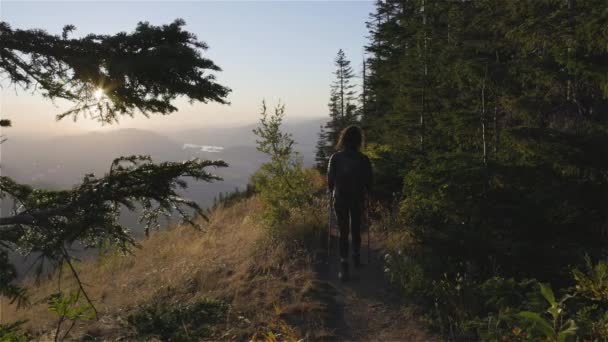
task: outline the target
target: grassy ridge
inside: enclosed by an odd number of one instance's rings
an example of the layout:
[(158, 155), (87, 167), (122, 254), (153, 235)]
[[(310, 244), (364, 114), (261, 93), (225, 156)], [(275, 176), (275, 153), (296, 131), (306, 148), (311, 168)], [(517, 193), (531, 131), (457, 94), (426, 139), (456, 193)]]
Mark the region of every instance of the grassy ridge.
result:
[[(214, 322), (205, 333), (212, 338), (259, 338), (274, 337), (290, 339), (314, 333), (323, 334), (322, 322), (325, 308), (315, 294), (319, 292), (312, 267), (312, 259), (306, 248), (320, 223), (317, 215), (304, 215), (294, 216), (281, 239), (271, 241), (256, 217), (261, 209), (258, 199), (251, 198), (227, 207), (220, 206), (211, 212), (210, 223), (205, 225), (205, 233), (186, 227), (172, 227), (151, 236), (130, 256), (109, 252), (93, 261), (78, 264), (82, 280), (99, 313), (100, 319), (78, 322), (71, 333), (71, 338), (88, 336), (110, 338), (141, 336), (141, 332), (133, 322), (142, 317), (140, 313), (153, 307), (168, 308), (157, 316), (169, 317), (181, 306), (193, 307), (208, 300), (226, 303), (220, 319), (214, 318)], [(28, 284), (32, 296), (32, 306), (17, 310), (14, 306), (4, 307), (6, 321), (29, 320), (23, 327), (34, 336), (52, 337), (58, 317), (49, 311), (46, 298), (57, 291), (59, 285), (64, 292), (77, 288), (73, 278), (65, 271), (56, 273), (39, 284)]]

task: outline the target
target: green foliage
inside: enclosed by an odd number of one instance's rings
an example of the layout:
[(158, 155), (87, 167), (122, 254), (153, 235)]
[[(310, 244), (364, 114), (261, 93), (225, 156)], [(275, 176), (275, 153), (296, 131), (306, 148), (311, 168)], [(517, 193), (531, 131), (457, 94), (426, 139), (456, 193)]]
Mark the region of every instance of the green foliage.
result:
[[(82, 304), (81, 295), (82, 295), (81, 290), (76, 291), (70, 291), (66, 297), (65, 293), (61, 292), (50, 295), (48, 299), (48, 310), (58, 316), (58, 320), (55, 335), (55, 341), (64, 340), (78, 321), (90, 320), (96, 316), (95, 310), (91, 304), (86, 301)], [(63, 323), (71, 323), (65, 331), (62, 331)]]
[[(589, 336), (603, 322), (594, 306), (602, 304), (590, 298), (603, 292), (601, 268), (591, 277), (574, 276), (586, 288), (587, 297), (579, 295), (549, 310), (568, 309), (559, 317), (560, 325), (554, 325), (555, 316), (546, 313), (546, 300), (541, 297), (534, 282), (551, 283), (558, 293), (571, 293), (569, 268), (583, 266), (585, 253), (594, 261), (606, 257), (608, 178), (607, 170), (608, 106), (606, 69), (608, 13), (603, 0), (577, 1), (480, 1), (379, 0), (368, 24), (371, 39), (368, 47), (367, 106), (362, 118), (369, 142), (369, 153), (374, 163), (378, 196), (388, 202), (400, 188), (400, 229), (414, 241), (402, 247), (407, 258), (391, 254), (390, 278), (410, 295), (414, 294), (436, 326), (448, 339), (487, 340), (548, 338), (559, 339), (563, 328), (572, 333), (576, 322), (577, 336)], [(522, 319), (536, 320), (538, 328), (546, 321), (552, 325), (551, 334), (520, 326)], [(530, 312), (518, 318), (518, 312)]]
[(208, 338), (212, 336), (213, 329), (213, 325), (218, 323), (225, 322), (225, 317), (228, 307), (225, 303), (214, 300), (206, 299), (189, 304), (178, 303), (170, 305), (163, 302), (156, 302), (139, 307), (135, 312), (129, 315), (127, 319), (129, 323), (137, 332), (139, 338), (148, 338), (155, 337), (165, 341), (198, 341), (202, 338)]
[(574, 318), (579, 326), (579, 335), (589, 339), (604, 340), (608, 339), (608, 298), (608, 261), (603, 261), (593, 264), (590, 258), (586, 256), (586, 264), (584, 270), (574, 269), (573, 276), (575, 283), (572, 295), (575, 297), (576, 301), (572, 306), (576, 313)]
[(264, 206), (262, 217), (269, 227), (274, 228), (287, 221), (294, 211), (301, 210), (312, 203), (316, 189), (312, 185), (312, 179), (314, 172), (303, 168), (301, 159), (293, 149), (295, 142), (290, 135), (281, 131), (281, 126), (285, 113), (285, 106), (280, 104), (275, 108), (274, 114), (268, 114), (265, 102), (262, 102), (260, 125), (253, 132), (259, 137), (257, 149), (269, 156), (270, 161), (263, 164), (259, 170), (251, 176), (251, 181)]
[(31, 340), (31, 337), (27, 334), (20, 331), (20, 326), (26, 322), (22, 321), (8, 324), (0, 324), (0, 342), (26, 342)]
[(573, 276), (576, 283), (576, 293), (591, 300), (603, 303), (608, 304), (608, 262), (601, 262), (596, 265), (593, 265), (589, 257), (586, 255), (586, 273), (577, 269), (573, 270)]
[(420, 264), (407, 255), (402, 255), (401, 251), (394, 253), (387, 253), (384, 259), (386, 265), (384, 270), (391, 283), (397, 286), (402, 290), (405, 297), (411, 297), (425, 292), (428, 288), (427, 278), (425, 277), (424, 270)]
[(597, 296), (599, 288), (604, 287), (607, 277), (604, 271), (608, 264), (604, 260), (592, 265), (590, 261), (585, 271), (574, 269), (572, 273), (575, 283), (574, 287), (563, 289), (561, 297), (558, 301), (550, 285), (540, 283), (535, 279), (517, 280), (513, 278), (493, 277), (483, 280), (465, 265), (460, 265), (460, 271), (445, 273), (438, 277), (434, 275), (438, 262), (432, 255), (415, 255), (401, 251), (391, 251), (385, 256), (386, 267), (385, 272), (393, 284), (403, 291), (406, 298), (415, 298), (414, 302), (419, 304), (431, 324), (445, 337), (451, 340), (467, 340), (480, 339), (486, 341), (506, 340), (513, 341), (564, 341), (576, 338), (586, 340), (603, 340), (608, 338), (608, 317), (607, 310), (608, 296), (603, 295)]
[[(576, 339), (585, 340), (605, 340), (608, 336), (608, 317), (606, 307), (608, 296), (597, 297), (591, 292), (587, 291), (588, 287), (595, 288), (602, 287), (606, 279), (606, 275), (601, 273), (608, 265), (604, 260), (593, 266), (589, 260), (589, 267), (585, 273), (577, 269), (572, 270), (576, 287), (565, 290), (560, 300), (557, 300), (551, 286), (544, 284), (539, 284), (535, 293), (528, 293), (527, 298), (516, 305), (510, 304), (511, 308), (524, 309), (518, 313), (513, 312), (510, 319), (503, 321), (502, 336), (510, 335), (518, 340), (534, 341), (538, 340), (555, 341), (563, 341)], [(543, 301), (539, 303), (538, 298), (533, 295), (539, 293)], [(489, 330), (483, 329), (482, 336), (486, 336)], [(495, 333), (494, 336), (498, 337), (502, 335)]]
[(316, 166), (319, 171), (323, 173), (327, 171), (328, 162), (330, 157), (334, 151), (341, 131), (349, 125), (357, 124), (359, 116), (359, 109), (356, 104), (356, 99), (355, 84), (353, 84), (354, 74), (350, 62), (341, 48), (337, 54), (334, 64), (336, 68), (334, 73), (335, 79), (330, 88), (329, 113), (329, 120), (324, 127), (321, 127), (316, 148)]
[(564, 312), (565, 302), (573, 296), (568, 295), (564, 296), (560, 301), (556, 301), (555, 296), (550, 286), (540, 284), (540, 292), (549, 305), (549, 307), (546, 311), (549, 315), (548, 319), (538, 313), (529, 311), (522, 311), (517, 316), (522, 319), (522, 323), (530, 326), (531, 338), (541, 338), (550, 341), (565, 341), (568, 337), (576, 335), (577, 328), (576, 323), (572, 319), (562, 322), (562, 316)]
[(316, 167), (319, 171), (323, 173), (327, 172), (328, 162), (332, 150), (328, 144), (327, 140), (328, 136), (323, 125), (321, 125), (318, 135), (318, 138), (315, 149), (315, 157)]
[(597, 233), (595, 226), (602, 217), (603, 179), (597, 178), (578, 179), (562, 170), (557, 170), (543, 163), (528, 163), (514, 164), (504, 161), (498, 162), (490, 161), (486, 166), (480, 159), (462, 153), (436, 156), (416, 159), (405, 178), (401, 211), (404, 223), (411, 228), (415, 238), (426, 246), (437, 251), (437, 255), (445, 261), (444, 268), (449, 261), (472, 263), (486, 278), (498, 271), (507, 276), (517, 275), (555, 281), (566, 276), (566, 267), (574, 260), (581, 262), (584, 251), (596, 257), (602, 256), (603, 244), (601, 237), (596, 241), (589, 241), (589, 236)]
[[(11, 299), (11, 303), (17, 301), (19, 306), (27, 302), (27, 297), (24, 289), (20, 288), (20, 287), (11, 283), (17, 276), (16, 270), (13, 264), (9, 261), (8, 254), (6, 250), (0, 249), (0, 294), (7, 297)], [(3, 246), (3, 242), (0, 239), (0, 247)]]
[(49, 310), (59, 316), (69, 320), (85, 320), (93, 318), (95, 315), (93, 308), (87, 303), (80, 303), (81, 294), (80, 291), (70, 291), (67, 296), (61, 292), (50, 295), (48, 299)]
[(409, 167), (419, 155), (418, 151), (405, 146), (397, 146), (393, 144), (385, 144), (374, 142), (369, 142), (365, 147), (363, 152), (369, 157), (374, 167), (374, 192), (376, 197), (386, 201), (393, 200), (395, 196), (400, 195), (403, 187), (403, 179)]
[[(230, 90), (216, 82), (212, 72), (221, 70), (214, 62), (201, 56), (201, 52), (207, 49), (207, 45), (190, 32), (182, 30), (186, 22), (179, 19), (168, 25), (155, 26), (145, 22), (140, 22), (132, 33), (121, 32), (114, 35), (89, 34), (79, 38), (69, 38), (68, 33), (76, 28), (71, 25), (66, 26), (63, 36), (51, 35), (42, 30), (28, 30), (12, 29), (7, 22), (0, 22), (0, 33), (2, 40), (0, 70), (13, 83), (27, 89), (36, 86), (45, 97), (66, 99), (75, 103), (74, 108), (59, 115), (59, 119), (69, 116), (77, 117), (81, 112), (103, 123), (116, 123), (121, 115), (133, 116), (137, 111), (147, 114), (170, 114), (178, 109), (171, 103), (179, 96), (185, 96), (193, 101), (225, 103)], [(105, 95), (101, 99), (95, 94), (100, 88)]]

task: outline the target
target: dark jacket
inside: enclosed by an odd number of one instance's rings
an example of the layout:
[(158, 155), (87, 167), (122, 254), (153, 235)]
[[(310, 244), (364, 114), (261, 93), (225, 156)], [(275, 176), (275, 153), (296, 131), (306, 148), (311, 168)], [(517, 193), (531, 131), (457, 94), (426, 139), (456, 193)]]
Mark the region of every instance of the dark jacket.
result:
[(361, 152), (349, 149), (347, 149), (334, 153), (329, 159), (327, 176), (329, 189), (333, 194), (336, 199), (345, 198), (349, 198), (359, 200), (363, 200), (367, 192), (370, 192), (372, 181), (372, 171), (371, 164), (368, 157)]

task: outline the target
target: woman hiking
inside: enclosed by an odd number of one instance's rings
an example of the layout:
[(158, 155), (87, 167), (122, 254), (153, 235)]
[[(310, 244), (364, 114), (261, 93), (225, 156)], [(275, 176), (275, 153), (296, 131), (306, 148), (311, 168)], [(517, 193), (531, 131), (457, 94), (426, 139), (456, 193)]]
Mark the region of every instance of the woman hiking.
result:
[(337, 146), (338, 151), (329, 158), (327, 178), (329, 191), (332, 196), (334, 209), (336, 213), (339, 230), (339, 236), (340, 270), (338, 276), (340, 280), (347, 280), (349, 276), (349, 264), (348, 260), (349, 244), (349, 231), (352, 236), (352, 255), (354, 266), (357, 268), (361, 266), (360, 258), (361, 236), (360, 230), (365, 200), (371, 189), (372, 179), (372, 170), (369, 158), (360, 151), (363, 144), (363, 131), (357, 126), (349, 126), (341, 132)]

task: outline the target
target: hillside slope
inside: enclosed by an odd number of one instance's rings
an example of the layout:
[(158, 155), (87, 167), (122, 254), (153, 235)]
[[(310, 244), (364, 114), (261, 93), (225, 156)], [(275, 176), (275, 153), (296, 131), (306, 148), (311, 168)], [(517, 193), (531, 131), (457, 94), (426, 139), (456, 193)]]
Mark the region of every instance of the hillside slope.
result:
[[(99, 312), (99, 320), (79, 321), (69, 335), (72, 339), (95, 338), (111, 339), (159, 336), (152, 332), (142, 336), (143, 328), (133, 323), (133, 317), (152, 305), (156, 311), (213, 300), (226, 304), (227, 309), (214, 322), (192, 322), (192, 326), (209, 323), (210, 329), (203, 337), (218, 340), (298, 340), (361, 340), (380, 339), (403, 340), (429, 340), (417, 323), (403, 315), (402, 306), (384, 281), (378, 241), (373, 241), (373, 262), (347, 283), (338, 283), (335, 274), (335, 260), (327, 263), (316, 243), (318, 228), (322, 226), (319, 216), (311, 215), (290, 227), (283, 240), (292, 242), (269, 242), (264, 230), (255, 219), (260, 203), (250, 198), (231, 207), (214, 210), (203, 232), (190, 228), (176, 227), (154, 234), (129, 256), (107, 254), (94, 261), (78, 264), (82, 279)], [(57, 275), (37, 286), (31, 285), (32, 306), (18, 310), (4, 306), (5, 320), (27, 319), (26, 328), (33, 335), (45, 340), (53, 337), (58, 317), (49, 312), (45, 298), (58, 290), (58, 285), (64, 291), (76, 287), (68, 271), (64, 271), (60, 283)], [(184, 323), (183, 330), (170, 333), (187, 333), (191, 326)], [(158, 314), (156, 325), (168, 316)]]

